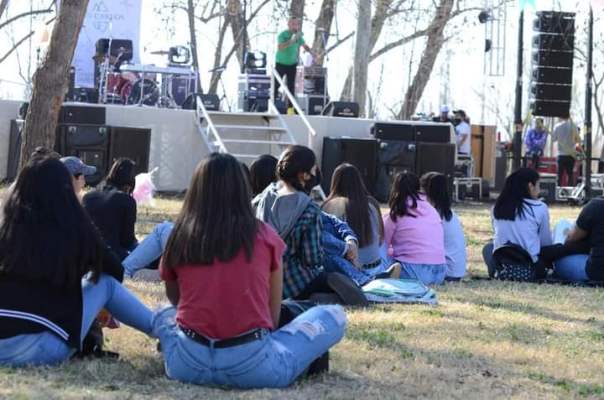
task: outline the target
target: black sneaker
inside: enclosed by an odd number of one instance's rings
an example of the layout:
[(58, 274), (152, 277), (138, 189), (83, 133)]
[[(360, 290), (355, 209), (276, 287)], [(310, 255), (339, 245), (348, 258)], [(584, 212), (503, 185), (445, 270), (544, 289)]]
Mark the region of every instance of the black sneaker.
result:
[(329, 273), (327, 277), (327, 284), (341, 299), (344, 305), (367, 307), (369, 304), (363, 292), (351, 279), (340, 273), (335, 272), (333, 273)]

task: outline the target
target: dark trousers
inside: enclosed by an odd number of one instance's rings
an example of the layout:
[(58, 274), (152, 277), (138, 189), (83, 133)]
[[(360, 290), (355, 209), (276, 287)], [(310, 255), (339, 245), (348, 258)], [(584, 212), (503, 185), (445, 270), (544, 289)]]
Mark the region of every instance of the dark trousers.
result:
[(562, 178), (564, 173), (566, 173), (568, 180), (566, 186), (575, 186), (574, 177), (574, 171), (575, 159), (571, 156), (563, 155), (559, 155), (557, 159), (557, 169), (558, 185), (562, 187)]
[[(297, 65), (287, 65), (276, 63), (275, 69), (280, 76), (287, 79), (286, 83), (287, 87), (291, 94), (295, 96), (295, 82), (297, 67)], [(275, 80), (274, 96), (276, 100), (277, 98), (279, 89), (281, 85)], [(289, 107), (289, 102), (286, 97), (285, 102)]]

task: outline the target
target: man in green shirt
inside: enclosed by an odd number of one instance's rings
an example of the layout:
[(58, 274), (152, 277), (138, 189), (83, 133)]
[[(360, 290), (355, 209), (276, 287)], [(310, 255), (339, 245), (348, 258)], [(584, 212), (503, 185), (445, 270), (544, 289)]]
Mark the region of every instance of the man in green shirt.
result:
[[(306, 44), (301, 29), (301, 22), (298, 18), (293, 18), (288, 21), (288, 29), (281, 32), (278, 36), (278, 50), (276, 54), (276, 64), (275, 68), (278, 74), (282, 77), (286, 77), (287, 81), (286, 84), (291, 94), (295, 96), (295, 87), (296, 69), (298, 64), (299, 52), (301, 46), (308, 52), (312, 54), (311, 50)], [(280, 86), (278, 82), (275, 82), (275, 99), (278, 95), (278, 91)]]

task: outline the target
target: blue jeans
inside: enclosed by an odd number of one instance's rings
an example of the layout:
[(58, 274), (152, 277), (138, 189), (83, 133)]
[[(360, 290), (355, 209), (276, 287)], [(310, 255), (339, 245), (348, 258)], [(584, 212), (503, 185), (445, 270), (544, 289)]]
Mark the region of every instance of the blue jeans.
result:
[(237, 346), (226, 348), (217, 348), (200, 344), (185, 336), (176, 324), (174, 318), (176, 310), (172, 307), (168, 307), (158, 313), (154, 323), (154, 334), (159, 337), (165, 362), (166, 373), (169, 378), (189, 383), (199, 384), (222, 385), (239, 388), (267, 388), (288, 387), (316, 359), (341, 340), (345, 332), (347, 323), (344, 309), (337, 305), (313, 307), (279, 330), (268, 333), (261, 339)]
[(565, 257), (558, 260), (554, 263), (554, 273), (556, 277), (565, 280), (572, 282), (585, 282), (589, 280), (586, 271), (586, 265), (590, 255), (584, 254), (578, 254)]
[(402, 264), (400, 279), (416, 279), (427, 285), (437, 284), (439, 285), (444, 282), (447, 266), (446, 264), (435, 264), (437, 265), (421, 264), (405, 263), (401, 262), (401, 266)]
[(122, 263), (125, 275), (131, 277), (138, 271), (145, 268), (154, 261), (161, 257), (165, 248), (174, 224), (170, 222), (164, 222), (155, 226), (152, 232), (124, 259)]
[(368, 274), (364, 271), (358, 269), (348, 260), (343, 257), (330, 255), (326, 255), (324, 258), (324, 267), (326, 272), (338, 272), (343, 274), (347, 276), (354, 281), (357, 285), (362, 286), (364, 285), (373, 279), (373, 276)]
[[(116, 280), (103, 273), (96, 284), (86, 279), (82, 280), (83, 309), (81, 333), (82, 341), (99, 312), (105, 308), (120, 321), (144, 333), (151, 334), (153, 315), (151, 311), (143, 304), (127, 289)], [(15, 367), (29, 365), (53, 365), (67, 360), (75, 353), (76, 349), (70, 348), (64, 340), (49, 332), (43, 332), (34, 334), (25, 334), (6, 339), (0, 339), (0, 365), (6, 365)]]

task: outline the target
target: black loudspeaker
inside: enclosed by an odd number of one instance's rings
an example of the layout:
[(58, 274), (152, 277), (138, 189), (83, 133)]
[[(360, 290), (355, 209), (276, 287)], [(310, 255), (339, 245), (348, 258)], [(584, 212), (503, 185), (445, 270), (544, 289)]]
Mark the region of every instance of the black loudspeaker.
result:
[(220, 111), (220, 101), (219, 97), (215, 94), (190, 94), (185, 100), (182, 104), (182, 109), (194, 110), (197, 106), (197, 97), (200, 97), (207, 111)]
[(561, 68), (573, 68), (573, 62), (574, 58), (572, 52), (562, 52), (540, 51), (534, 51), (532, 57), (533, 65), (537, 66), (541, 66)]
[(337, 117), (358, 118), (359, 116), (359, 107), (358, 103), (350, 102), (333, 101), (328, 104), (325, 108), (322, 113), (324, 115)]
[(362, 139), (325, 137), (323, 141), (322, 166), (322, 176), (323, 174), (322, 186), (325, 193), (329, 193), (333, 172), (341, 163), (349, 163), (355, 166), (360, 172), (367, 190), (372, 194), (375, 192), (377, 169), (378, 147), (378, 142), (373, 139)]
[(133, 160), (136, 164), (135, 170), (137, 174), (149, 171), (149, 161), (151, 134), (151, 129), (143, 129), (123, 127), (112, 127), (109, 148), (108, 167), (109, 169), (113, 162), (119, 158), (125, 157)]
[(553, 68), (543, 67), (537, 67), (533, 69), (532, 76), (534, 83), (546, 83), (562, 85), (572, 85), (572, 69)]
[(378, 163), (378, 173), (375, 192), (375, 198), (382, 202), (387, 202), (393, 178), (400, 172), (416, 172), (416, 166), (417, 144), (413, 141), (390, 141), (382, 140), (379, 142)]
[(572, 86), (568, 85), (539, 84), (533, 83), (531, 87), (531, 93), (534, 99), (548, 99), (552, 101), (567, 101), (572, 95)]
[(108, 170), (108, 156), (110, 136), (110, 127), (102, 125), (60, 124), (57, 129), (56, 142), (55, 150), (63, 156), (75, 156), (80, 158), (84, 163), (97, 167), (97, 174), (85, 178), (88, 185), (94, 186), (101, 182)]
[(409, 124), (389, 123), (383, 123), (377, 122), (371, 128), (370, 133), (377, 139), (389, 141), (404, 141), (411, 142), (415, 141), (415, 133), (416, 133), (414, 125)]
[(21, 146), (22, 140), (22, 130), (24, 121), (20, 120), (11, 120), (10, 123), (9, 149), (8, 153), (7, 168), (6, 179), (9, 181), (13, 181), (16, 177), (18, 173), (19, 167)]
[(449, 186), (449, 193), (453, 194), (453, 186), (455, 165), (456, 149), (456, 145), (452, 143), (442, 144), (444, 143), (417, 143), (416, 170), (416, 174), (421, 177), (424, 174), (430, 172), (438, 172), (444, 174), (447, 179)]
[(548, 52), (574, 52), (574, 36), (570, 35), (559, 35), (543, 34), (537, 33), (533, 38), (533, 46), (534, 50)]
[(568, 117), (570, 112), (570, 102), (558, 102), (538, 100), (533, 100), (531, 103), (531, 107), (533, 114), (537, 116), (548, 117)]
[(104, 106), (85, 106), (80, 105), (76, 106), (62, 106), (59, 117), (59, 124), (75, 124), (98, 125), (106, 125), (106, 110)]
[(437, 125), (415, 125), (415, 139), (417, 142), (434, 143), (451, 143), (451, 124), (439, 124)]
[[(101, 38), (96, 43), (96, 54), (101, 55), (109, 54), (116, 58), (121, 52), (122, 54), (120, 61), (128, 61), (132, 60), (133, 56), (133, 44), (132, 40), (124, 39), (113, 39)], [(111, 49), (109, 47), (111, 41)]]
[(538, 32), (555, 34), (574, 35), (575, 33), (575, 14), (573, 13), (558, 12), (544, 11), (536, 12), (536, 17), (533, 24), (533, 29)]

